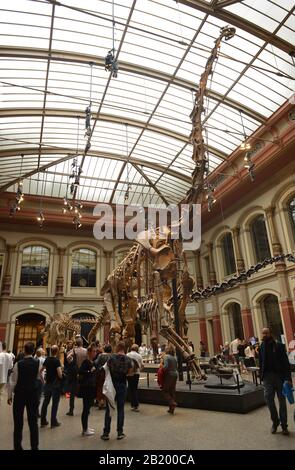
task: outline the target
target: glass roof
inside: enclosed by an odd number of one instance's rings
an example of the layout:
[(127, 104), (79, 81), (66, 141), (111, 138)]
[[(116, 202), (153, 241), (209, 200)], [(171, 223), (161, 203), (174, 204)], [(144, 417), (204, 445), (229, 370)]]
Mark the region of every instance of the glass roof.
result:
[[(24, 178), (24, 193), (64, 198), (67, 193), (72, 157), (78, 152), (82, 170), (78, 197), (85, 201), (123, 203), (129, 186), (129, 203), (161, 205), (178, 202), (189, 189), (193, 170), (190, 116), (199, 80), (221, 27), (229, 24), (236, 28), (236, 35), (228, 42), (222, 42), (218, 60), (209, 79), (203, 120), (208, 146), (210, 172), (214, 170), (244, 141), (244, 129), (248, 137), (290, 97), (294, 90), (295, 68), (289, 53), (295, 49), (295, 2), (291, 0), (197, 0), (83, 0), (62, 0), (56, 4), (54, 0), (11, 0), (0, 4), (0, 191), (15, 191), (17, 179)], [(113, 46), (113, 34), (119, 69), (117, 79), (105, 70), (105, 56)], [(85, 144), (85, 111), (91, 97), (92, 106), (91, 131), (91, 148), (83, 159)], [(92, 69), (92, 93), (90, 91)]]

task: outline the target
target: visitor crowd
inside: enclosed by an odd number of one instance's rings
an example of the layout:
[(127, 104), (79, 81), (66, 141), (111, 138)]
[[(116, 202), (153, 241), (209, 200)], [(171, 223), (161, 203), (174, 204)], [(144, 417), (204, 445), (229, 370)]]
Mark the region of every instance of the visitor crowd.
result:
[[(113, 410), (117, 407), (117, 439), (124, 439), (124, 408), (128, 385), (131, 407), (132, 411), (139, 412), (138, 388), (140, 373), (144, 368), (144, 361), (148, 361), (152, 352), (143, 344), (139, 347), (136, 343), (130, 347), (130, 351), (126, 354), (124, 342), (119, 342), (114, 353), (110, 344), (102, 345), (97, 341), (84, 348), (82, 338), (77, 336), (74, 342), (70, 340), (62, 350), (56, 344), (47, 350), (47, 355), (41, 347), (35, 351), (35, 345), (31, 342), (26, 343), (22, 352), (15, 358), (11, 352), (7, 352), (5, 342), (0, 353), (0, 401), (6, 384), (8, 393), (8, 404), (13, 404), (14, 434), (14, 450), (22, 450), (23, 415), (26, 407), (32, 450), (37, 450), (39, 446), (38, 418), (40, 418), (40, 427), (49, 426), (46, 415), (51, 401), (50, 423), (51, 429), (60, 426), (58, 419), (58, 411), (61, 394), (65, 394), (69, 400), (68, 416), (74, 416), (75, 401), (77, 397), (82, 399), (83, 405), (81, 420), (83, 436), (91, 436), (96, 432), (88, 426), (88, 416), (93, 405), (105, 410), (104, 428), (100, 439), (109, 440)], [(280, 423), (283, 435), (288, 435), (286, 399), (282, 392), (284, 382), (292, 386), (290, 367), (284, 346), (274, 340), (268, 328), (262, 330), (262, 341), (260, 345), (257, 338), (250, 338), (248, 342), (239, 338), (220, 346), (220, 353), (213, 358), (216, 364), (229, 366), (235, 364), (243, 373), (247, 368), (259, 365), (265, 391), (265, 400), (270, 412), (272, 423), (271, 433), (275, 433)], [(158, 358), (160, 362), (158, 381), (164, 396), (169, 405), (168, 413), (173, 414), (176, 406), (176, 386), (178, 375), (178, 366), (173, 345), (158, 345)], [(200, 341), (200, 357), (205, 360), (207, 353), (205, 342)], [(279, 401), (279, 414), (275, 405), (275, 393)], [(190, 352), (194, 353), (194, 345), (189, 341)]]

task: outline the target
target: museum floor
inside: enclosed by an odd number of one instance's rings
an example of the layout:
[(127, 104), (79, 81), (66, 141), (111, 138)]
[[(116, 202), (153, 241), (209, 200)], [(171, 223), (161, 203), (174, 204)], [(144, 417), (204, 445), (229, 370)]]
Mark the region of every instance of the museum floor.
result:
[[(115, 450), (162, 450), (188, 450), (229, 449), (248, 450), (252, 449), (275, 450), (295, 450), (295, 424), (293, 420), (294, 407), (288, 406), (290, 436), (282, 436), (279, 427), (277, 435), (270, 434), (270, 421), (267, 408), (265, 406), (246, 414), (239, 414), (177, 408), (174, 416), (167, 414), (166, 407), (151, 405), (142, 405), (140, 413), (132, 412), (128, 403), (126, 404), (125, 421), (125, 427), (126, 439), (120, 441), (116, 440), (115, 424), (113, 427), (110, 441), (104, 442), (99, 438), (103, 426), (104, 410), (92, 409), (89, 421), (90, 426), (96, 429), (96, 435), (89, 437), (81, 437), (81, 400), (76, 399), (75, 417), (64, 416), (68, 409), (68, 399), (62, 397), (59, 408), (58, 419), (62, 422), (62, 426), (54, 429), (44, 428), (40, 429), (40, 449)], [(12, 449), (13, 418), (11, 408), (3, 400), (0, 406), (0, 421), (1, 425), (0, 440), (0, 450)], [(27, 423), (25, 418), (23, 445), (25, 449), (29, 449), (28, 430)]]

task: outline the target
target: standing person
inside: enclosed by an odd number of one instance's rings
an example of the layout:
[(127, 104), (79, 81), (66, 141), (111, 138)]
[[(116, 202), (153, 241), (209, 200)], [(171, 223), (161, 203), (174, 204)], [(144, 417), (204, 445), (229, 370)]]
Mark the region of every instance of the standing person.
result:
[(166, 411), (174, 415), (174, 411), (177, 404), (175, 400), (176, 392), (176, 384), (178, 376), (177, 367), (177, 361), (175, 357), (175, 349), (173, 345), (169, 344), (166, 347), (163, 365), (164, 371), (163, 389), (163, 393), (169, 404), (169, 409)]
[(83, 409), (81, 417), (82, 425), (82, 436), (90, 436), (94, 434), (94, 430), (89, 428), (88, 427), (88, 419), (90, 410), (94, 403), (94, 399), (96, 395), (96, 368), (93, 361), (97, 353), (94, 343), (87, 348), (87, 357), (82, 363), (79, 369), (78, 374), (78, 384), (79, 391), (78, 396), (83, 399)]
[[(42, 374), (42, 378), (39, 373), (37, 381), (38, 389), (38, 418), (42, 417), (41, 416), (39, 412), (39, 408), (41, 400), (42, 392), (43, 388), (44, 378)], [(38, 348), (40, 349), (37, 349), (34, 359), (38, 361), (39, 363), (39, 369), (41, 372), (41, 369), (45, 361), (45, 352), (42, 348)]]
[(200, 341), (200, 355), (201, 357), (205, 357), (206, 355), (206, 346), (204, 342), (202, 341)]
[[(132, 367), (131, 359), (127, 357), (125, 353), (125, 343), (120, 341), (117, 345), (116, 350), (116, 354), (112, 354), (107, 363), (109, 368), (112, 380), (116, 393), (115, 399), (117, 403), (117, 439), (122, 439), (126, 436), (123, 432), (124, 422), (124, 408), (126, 393), (126, 378)], [(106, 408), (104, 430), (101, 439), (105, 440), (109, 440), (109, 435), (111, 428), (111, 419), (109, 405), (107, 402)]]
[(127, 355), (131, 360), (133, 365), (131, 373), (127, 376), (128, 386), (129, 391), (130, 389), (131, 410), (137, 412), (139, 411), (138, 390), (138, 386), (140, 374), (141, 370), (143, 370), (143, 361), (141, 356), (138, 351), (140, 347), (136, 344), (131, 345), (131, 351)]
[(111, 355), (112, 351), (112, 346), (108, 344), (104, 346), (104, 352), (101, 353), (94, 361), (95, 366), (97, 370), (96, 379), (96, 400), (99, 409), (105, 409), (106, 400), (105, 397), (102, 392), (104, 382), (105, 378), (105, 371), (103, 367), (104, 365), (109, 359)]
[(241, 340), (239, 345), (238, 346), (238, 353), (239, 361), (240, 373), (246, 373), (247, 371), (245, 365), (245, 350), (247, 346), (247, 344), (245, 340)]
[(62, 370), (60, 361), (57, 357), (59, 350), (58, 345), (51, 346), (51, 356), (47, 357), (40, 371), (40, 376), (45, 369), (46, 371), (46, 383), (44, 387), (44, 400), (42, 405), (41, 414), (41, 427), (44, 427), (49, 424), (46, 418), (48, 406), (52, 396), (51, 423), (51, 428), (57, 427), (61, 424), (57, 420), (57, 414), (61, 391)]
[(0, 352), (0, 403), (2, 399), (2, 394), (6, 385), (7, 385), (9, 372), (12, 369), (13, 365), (13, 360), (11, 354), (9, 354), (6, 350), (6, 344), (4, 341), (2, 344), (2, 352)]
[[(284, 345), (275, 341), (270, 332), (270, 328), (263, 328), (262, 333), (262, 342), (259, 349), (259, 356), (260, 376), (263, 381), (265, 400), (270, 412), (272, 423), (271, 433), (275, 434), (280, 423), (281, 425), (283, 435), (289, 435), (287, 420), (287, 414), (286, 399), (282, 393), (283, 385), (284, 381), (288, 381), (292, 386), (292, 382), (290, 366)], [(279, 417), (274, 399), (275, 397), (276, 392), (279, 403)]]
[(239, 337), (238, 337), (230, 343), (230, 351), (235, 360), (236, 364), (239, 364), (239, 355), (238, 346), (240, 345), (241, 341)]
[(225, 342), (222, 348), (222, 354), (223, 358), (226, 363), (229, 363), (230, 349), (230, 347), (229, 342)]
[(81, 337), (77, 337), (74, 348), (68, 353), (66, 359), (68, 368), (71, 368), (71, 372), (69, 378), (69, 387), (70, 395), (69, 410), (66, 414), (69, 416), (74, 416), (74, 405), (75, 397), (77, 389), (77, 377), (78, 371), (81, 366), (83, 361), (87, 358), (87, 350), (83, 346), (83, 341)]
[(250, 342), (249, 342), (247, 347), (245, 349), (245, 366), (248, 367), (255, 367), (256, 365), (255, 358), (256, 354), (254, 345)]
[(13, 391), (14, 393), (13, 408), (14, 430), (14, 450), (22, 450), (22, 442), (23, 420), (24, 410), (26, 407), (30, 434), (31, 450), (38, 450), (39, 440), (37, 416), (38, 418), (38, 386), (37, 381), (39, 374), (39, 362), (33, 358), (34, 348), (34, 343), (29, 342), (24, 345), (25, 357), (15, 364), (11, 375), (8, 390), (8, 399), (7, 403), (11, 406)]

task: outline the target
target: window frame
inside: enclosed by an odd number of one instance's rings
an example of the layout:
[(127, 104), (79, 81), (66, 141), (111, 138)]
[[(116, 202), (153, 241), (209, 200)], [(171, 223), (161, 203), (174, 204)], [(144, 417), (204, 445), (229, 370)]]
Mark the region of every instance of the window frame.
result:
[[(50, 284), (50, 278), (49, 280), (50, 274), (51, 256), (51, 252), (50, 248), (40, 243), (38, 244), (32, 244), (32, 243), (23, 247), (21, 251), (20, 261), (20, 265), (19, 280), (18, 285), (20, 289), (25, 288), (44, 288), (48, 289)], [(24, 264), (24, 260), (25, 250), (30, 249), (31, 249), (30, 255), (30, 262), (33, 255), (33, 248), (42, 248), (43, 250), (47, 250), (48, 255), (47, 276), (47, 280), (46, 284), (22, 284), (22, 271)], [(41, 260), (42, 258), (42, 253), (41, 255)], [(40, 276), (41, 278), (41, 273)]]
[[(85, 246), (82, 246), (72, 249), (71, 253), (70, 272), (69, 280), (71, 289), (97, 289), (98, 285), (98, 259), (99, 257), (97, 252), (94, 248), (90, 248)], [(83, 250), (89, 250), (87, 251), (94, 254), (95, 277), (95, 285), (89, 285), (83, 286), (79, 285), (73, 285), (72, 283), (73, 271), (73, 265), (74, 257), (75, 253), (79, 253)], [(79, 268), (77, 276), (79, 277)], [(88, 284), (89, 284), (89, 274), (88, 276)], [(80, 260), (76, 262), (80, 263)]]
[[(237, 272), (237, 265), (235, 252), (232, 233), (230, 231), (223, 234), (220, 240), (220, 246), (222, 254), (223, 262), (223, 267), (222, 265), (223, 271), (225, 276), (229, 276)], [(230, 251), (228, 245), (226, 251), (224, 242), (226, 237), (229, 237), (230, 235), (231, 245), (233, 258), (234, 259), (230, 260), (229, 251)], [(230, 264), (232, 260), (234, 265), (232, 270), (228, 270), (228, 265), (227, 260)], [(228, 254), (229, 258), (228, 261), (227, 259), (226, 254), (227, 256)]]
[[(264, 261), (264, 259), (271, 258), (272, 254), (271, 253), (271, 245), (268, 232), (267, 225), (264, 214), (260, 213), (261, 214), (258, 214), (253, 218), (249, 224), (250, 235), (251, 237), (252, 248), (254, 256), (254, 262), (257, 263)], [(260, 256), (261, 254), (258, 250), (260, 249), (258, 243), (257, 244), (258, 237), (256, 237), (254, 231), (253, 233), (253, 228), (254, 224), (258, 221), (258, 219), (262, 220), (264, 224), (265, 233), (268, 246), (268, 252), (267, 256)]]

